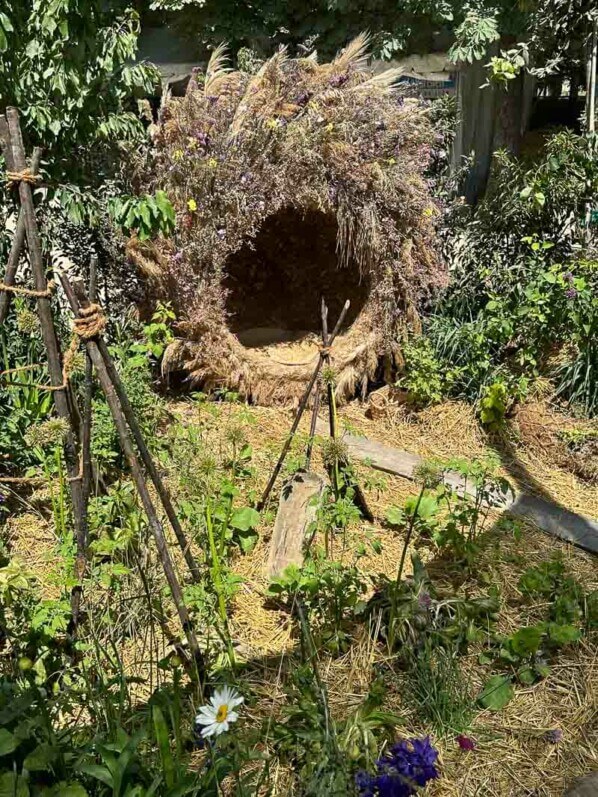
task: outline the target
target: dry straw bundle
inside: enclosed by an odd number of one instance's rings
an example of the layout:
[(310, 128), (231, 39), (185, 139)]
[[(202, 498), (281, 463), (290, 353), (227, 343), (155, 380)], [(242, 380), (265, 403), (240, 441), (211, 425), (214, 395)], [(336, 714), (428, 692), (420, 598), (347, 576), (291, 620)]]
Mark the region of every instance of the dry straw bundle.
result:
[(142, 190), (164, 189), (177, 209), (177, 235), (171, 240), (142, 245), (135, 238), (129, 242), (129, 254), (165, 298), (171, 299), (179, 321), (179, 339), (168, 349), (163, 366), (169, 371), (183, 371), (203, 387), (227, 386), (261, 403), (293, 402), (302, 392), (316, 362), (320, 296), (325, 296), (333, 322), (346, 298), (352, 301), (345, 331), (337, 339), (332, 352), (340, 401), (365, 388), (385, 354), (389, 366), (398, 356), (396, 341), (400, 329), (417, 320), (417, 304), (445, 280), (434, 244), (434, 208), (424, 176), (431, 136), (424, 108), (405, 101), (394, 87), (398, 74), (393, 69), (377, 76), (367, 69), (367, 37), (361, 35), (331, 63), (318, 64), (315, 54), (293, 60), (281, 49), (253, 75), (227, 69), (222, 47), (215, 50), (204, 76), (194, 75), (184, 99), (165, 99), (150, 161), (143, 169)]

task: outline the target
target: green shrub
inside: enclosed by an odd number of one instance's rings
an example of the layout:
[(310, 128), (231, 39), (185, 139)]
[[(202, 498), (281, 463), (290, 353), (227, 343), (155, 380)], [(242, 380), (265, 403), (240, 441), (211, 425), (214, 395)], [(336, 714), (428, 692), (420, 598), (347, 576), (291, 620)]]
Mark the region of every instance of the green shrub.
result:
[(409, 402), (416, 407), (423, 407), (440, 402), (447, 392), (449, 382), (442, 363), (436, 355), (431, 342), (425, 336), (419, 336), (405, 342), (402, 347), (402, 353), (405, 361), (404, 372), (397, 381), (397, 387), (407, 390)]

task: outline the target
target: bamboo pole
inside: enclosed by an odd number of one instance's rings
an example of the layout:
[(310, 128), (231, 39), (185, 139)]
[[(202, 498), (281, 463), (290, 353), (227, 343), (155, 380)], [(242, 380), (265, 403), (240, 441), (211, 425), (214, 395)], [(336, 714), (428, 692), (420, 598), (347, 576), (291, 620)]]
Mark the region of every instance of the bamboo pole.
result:
[[(71, 491), (75, 532), (79, 536), (83, 509), (81, 475), (80, 477), (75, 427), (68, 395), (68, 386), (63, 386), (63, 377), (60, 350), (53, 322), (50, 299), (47, 295), (37, 296), (37, 306), (42, 335), (47, 355), (49, 373), (52, 385), (59, 388), (53, 392), (55, 406), (59, 416), (70, 425), (64, 441), (64, 453)], [(47, 291), (47, 283), (43, 263), (41, 244), (36, 221), (31, 186), (26, 180), (20, 180), (19, 185), (19, 193), (30, 260), (36, 290), (42, 292)], [(6, 110), (9, 138), (8, 146), (11, 148), (15, 170), (20, 172), (27, 168), (18, 114), (16, 108), (10, 107)]]
[[(205, 662), (198, 643), (193, 624), (184, 602), (182, 590), (175, 571), (162, 526), (153, 503), (138, 459), (135, 453), (132, 440), (121, 404), (98, 345), (99, 339), (87, 339), (85, 343), (110, 409), (125, 457), (128, 463), (148, 520), (149, 526), (153, 534), (165, 574), (181, 624), (188, 641), (200, 684), (205, 683), (206, 671)], [(80, 282), (77, 286), (82, 299), (80, 301), (73, 286), (62, 272), (59, 277), (73, 313), (78, 317), (80, 303), (85, 295)]]
[[(3, 280), (4, 284), (10, 286), (14, 285), (20, 257), (26, 235), (25, 216), (24, 209), (20, 207), (9, 255)], [(0, 117), (0, 138), (4, 143), (3, 148), (7, 167), (10, 171), (14, 170), (14, 164), (7, 123), (4, 117)], [(5, 323), (11, 299), (10, 292), (4, 290), (0, 295), (0, 328)], [(42, 152), (42, 148), (36, 147), (31, 157), (30, 168), (32, 175), (36, 175), (39, 169)]]

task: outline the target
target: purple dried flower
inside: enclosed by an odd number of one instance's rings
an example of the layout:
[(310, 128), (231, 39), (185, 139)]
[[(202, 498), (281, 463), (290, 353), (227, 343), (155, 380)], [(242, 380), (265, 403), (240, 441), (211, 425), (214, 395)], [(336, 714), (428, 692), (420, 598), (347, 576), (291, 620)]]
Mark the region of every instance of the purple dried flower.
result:
[(311, 97), (311, 92), (305, 90), (300, 93), (295, 99), (295, 103), (298, 105), (304, 105), (308, 102)]
[(183, 252), (179, 250), (173, 256), (173, 261), (179, 263), (182, 261), (183, 257)]
[(560, 729), (551, 729), (546, 735), (547, 741), (553, 744), (557, 744), (562, 740), (563, 736), (563, 731)]
[(219, 228), (217, 231), (217, 235), (221, 240), (225, 238), (226, 234), (226, 230), (223, 228)]
[(431, 606), (432, 600), (430, 595), (427, 591), (422, 591), (418, 596), (417, 600), (418, 606), (421, 610), (428, 610)]
[(332, 77), (329, 81), (329, 85), (333, 87), (337, 88), (343, 85), (348, 79), (348, 75), (346, 73), (344, 74), (336, 75)]
[(471, 738), (461, 734), (455, 737), (460, 749), (466, 751), (473, 751), (476, 747), (476, 742)]
[(574, 279), (572, 272), (568, 271), (570, 272), (566, 272), (563, 276), (565, 281), (572, 283)]
[(362, 797), (408, 797), (416, 793), (417, 786), (422, 787), (429, 781), (439, 776), (436, 764), (438, 753), (431, 744), (429, 736), (422, 739), (414, 738), (410, 740), (405, 740), (391, 746), (390, 751), (376, 761), (376, 775), (371, 775), (365, 772), (359, 772), (356, 777), (356, 785)]
[(576, 289), (572, 287), (565, 292), (565, 294), (569, 299), (573, 299), (577, 297), (578, 293)]

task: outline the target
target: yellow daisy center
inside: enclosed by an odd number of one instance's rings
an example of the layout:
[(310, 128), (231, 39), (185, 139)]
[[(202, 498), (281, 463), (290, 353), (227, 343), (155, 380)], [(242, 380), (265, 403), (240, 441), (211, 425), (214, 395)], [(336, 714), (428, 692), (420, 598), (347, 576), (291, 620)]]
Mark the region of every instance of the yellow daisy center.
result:
[(228, 706), (225, 704), (219, 707), (216, 713), (216, 721), (220, 723), (225, 721), (228, 715)]

